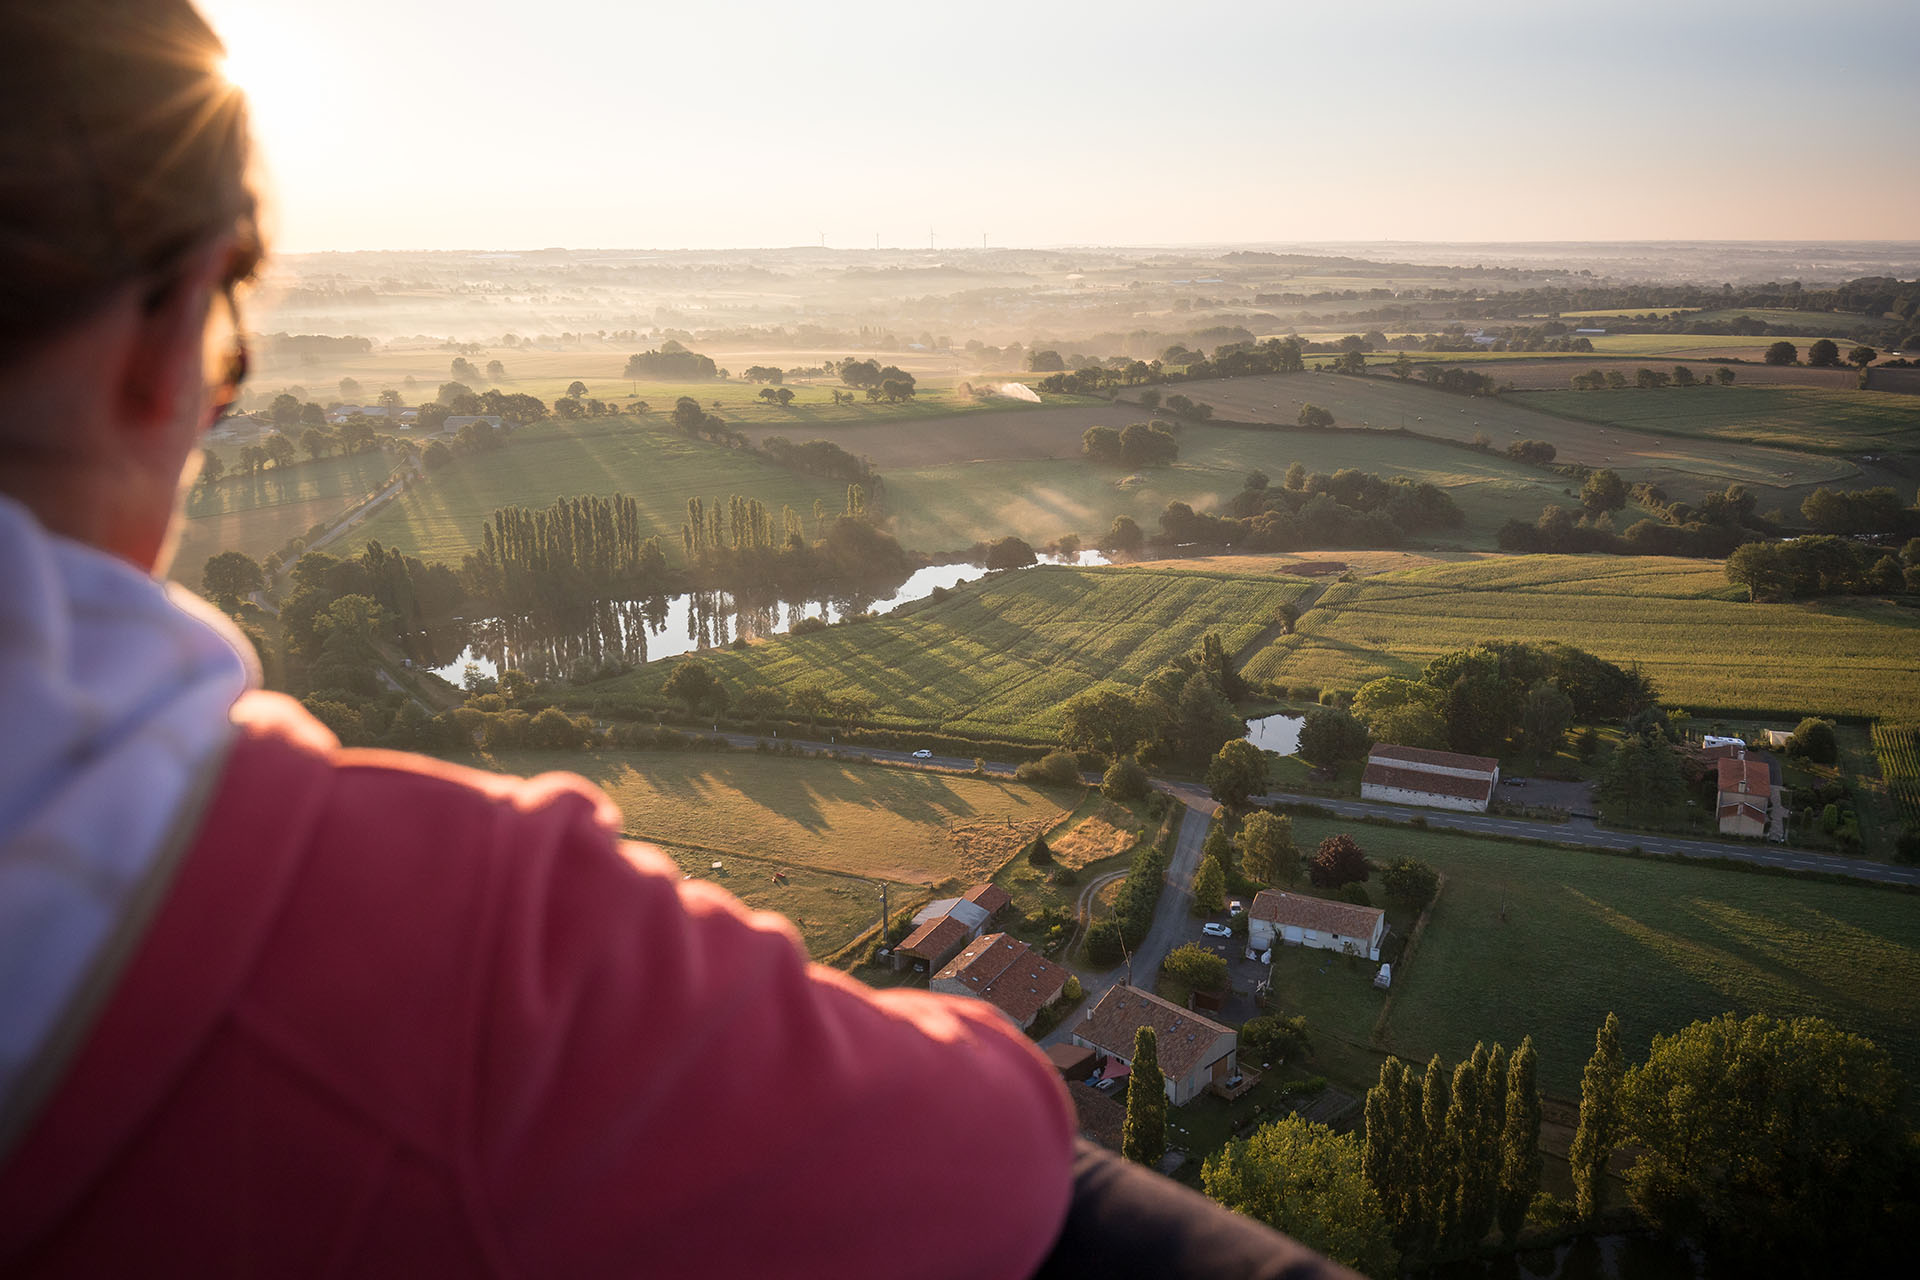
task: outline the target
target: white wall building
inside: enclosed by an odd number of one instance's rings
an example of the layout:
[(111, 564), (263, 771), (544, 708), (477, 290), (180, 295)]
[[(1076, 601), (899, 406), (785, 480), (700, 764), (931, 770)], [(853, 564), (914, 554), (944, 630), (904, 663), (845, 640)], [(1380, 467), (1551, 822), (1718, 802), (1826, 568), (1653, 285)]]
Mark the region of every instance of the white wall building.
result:
[(1362, 776), (1361, 794), (1364, 799), (1472, 812), (1486, 812), (1500, 776), (1497, 759), (1381, 743), (1373, 748)]
[(1250, 951), (1263, 952), (1280, 943), (1359, 955), (1371, 961), (1378, 961), (1386, 930), (1385, 913), (1382, 909), (1265, 889), (1256, 895), (1249, 913), (1248, 942)]

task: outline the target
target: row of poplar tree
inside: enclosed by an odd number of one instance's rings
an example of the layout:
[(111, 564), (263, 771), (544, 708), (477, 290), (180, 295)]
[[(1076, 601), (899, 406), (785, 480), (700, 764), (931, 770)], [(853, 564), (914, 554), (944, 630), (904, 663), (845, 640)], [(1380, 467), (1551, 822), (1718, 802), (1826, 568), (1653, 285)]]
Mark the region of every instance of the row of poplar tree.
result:
[(1405, 1063), (1388, 1059), (1365, 1102), (1364, 1174), (1379, 1196), (1395, 1245), (1404, 1256), (1435, 1260), (1464, 1256), (1479, 1246), (1496, 1224), (1509, 1241), (1517, 1237), (1539, 1187), (1541, 1103), (1537, 1087), (1535, 1051), (1529, 1036), (1509, 1058), (1502, 1045), (1477, 1044), (1471, 1057), (1460, 1062), (1449, 1077), (1436, 1054), (1419, 1077)]

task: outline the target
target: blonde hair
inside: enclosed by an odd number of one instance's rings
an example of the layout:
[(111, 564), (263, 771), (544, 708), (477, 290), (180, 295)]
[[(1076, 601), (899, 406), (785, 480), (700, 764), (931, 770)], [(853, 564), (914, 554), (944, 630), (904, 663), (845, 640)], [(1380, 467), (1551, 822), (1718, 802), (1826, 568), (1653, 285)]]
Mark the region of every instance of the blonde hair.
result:
[(162, 291), (189, 253), (225, 234), (237, 234), (239, 249), (229, 274), (236, 280), (251, 274), (260, 254), (256, 198), (249, 176), (249, 140), (244, 98), (221, 73), (222, 44), (189, 0), (0, 0), (0, 279), (0, 361), (91, 312), (120, 287), (143, 280)]

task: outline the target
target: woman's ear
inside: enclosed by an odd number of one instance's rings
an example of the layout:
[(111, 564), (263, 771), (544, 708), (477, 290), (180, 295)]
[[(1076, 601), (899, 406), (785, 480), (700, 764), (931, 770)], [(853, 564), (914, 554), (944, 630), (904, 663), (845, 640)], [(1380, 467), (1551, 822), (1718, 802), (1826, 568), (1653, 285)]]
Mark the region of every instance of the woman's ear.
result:
[(231, 249), (224, 240), (191, 254), (171, 283), (138, 305), (121, 364), (116, 394), (119, 422), (130, 432), (147, 435), (190, 422), (196, 435), (206, 411), (207, 387), (204, 346), (208, 311)]

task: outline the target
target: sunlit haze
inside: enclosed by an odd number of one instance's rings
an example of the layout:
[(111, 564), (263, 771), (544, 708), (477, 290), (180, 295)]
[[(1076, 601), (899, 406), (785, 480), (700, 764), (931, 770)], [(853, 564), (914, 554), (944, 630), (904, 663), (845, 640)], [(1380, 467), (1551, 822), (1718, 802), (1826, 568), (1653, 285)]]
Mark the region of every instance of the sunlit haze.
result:
[(1283, 4), (789, 4), (728, 1), (673, 6), (581, 0), (448, 6), (413, 0), (203, 0), (231, 48), (230, 74), (252, 93), (274, 188), (279, 242), (287, 250), (536, 246), (865, 246), (1107, 244), (1345, 240), (1891, 239), (1915, 234), (1914, 68), (1920, 65), (1920, 11), (1901, 0), (1873, 0), (1831, 12), (1807, 4), (1689, 3), (1298, 6)]

